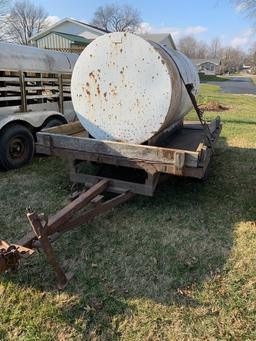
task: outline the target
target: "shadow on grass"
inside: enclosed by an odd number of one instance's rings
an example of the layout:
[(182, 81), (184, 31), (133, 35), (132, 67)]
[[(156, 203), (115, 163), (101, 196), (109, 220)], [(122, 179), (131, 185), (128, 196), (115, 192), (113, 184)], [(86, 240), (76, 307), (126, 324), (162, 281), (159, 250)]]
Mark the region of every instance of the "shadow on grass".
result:
[[(252, 180), (255, 173), (256, 150), (230, 147), (225, 146), (225, 139), (221, 138), (219, 144), (226, 148), (217, 148), (212, 163), (209, 179), (203, 183), (189, 179), (174, 177), (159, 187), (155, 197), (151, 198), (139, 196), (127, 203), (64, 236), (53, 247), (65, 269), (74, 271), (75, 277), (67, 288), (67, 295), (78, 295), (80, 300), (74, 305), (61, 307), (60, 318), (85, 336), (95, 329), (98, 334), (110, 339), (119, 338), (118, 327), (112, 323), (114, 317), (136, 313), (131, 301), (139, 299), (152, 301), (164, 305), (182, 305), (188, 307), (194, 307), (202, 304), (190, 297), (190, 288), (200, 288), (205, 281), (225, 271), (225, 265), (233, 245), (233, 230), (236, 224), (242, 221), (252, 220), (255, 195)], [(43, 292), (51, 291), (55, 283), (53, 275), (43, 256), (35, 257), (21, 265), (20, 273), (10, 276), (4, 275), (4, 282), (11, 281), (21, 287), (29, 287)], [(86, 322), (86, 328), (76, 323), (79, 318)]]

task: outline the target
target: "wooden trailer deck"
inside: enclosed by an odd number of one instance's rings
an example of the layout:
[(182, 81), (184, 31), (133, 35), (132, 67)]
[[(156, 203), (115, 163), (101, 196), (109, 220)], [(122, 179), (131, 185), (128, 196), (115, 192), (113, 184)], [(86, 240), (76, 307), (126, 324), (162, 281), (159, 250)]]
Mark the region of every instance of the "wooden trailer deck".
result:
[[(112, 182), (107, 190), (119, 193), (130, 191), (137, 194), (153, 196), (156, 187), (162, 174), (169, 175), (187, 176), (197, 178), (203, 178), (213, 153), (212, 148), (207, 145), (207, 140), (200, 122), (186, 121), (175, 126), (175, 129), (167, 129), (156, 136), (150, 141), (150, 145), (139, 145), (120, 142), (106, 141), (89, 138), (87, 133), (79, 122), (75, 122), (60, 126), (46, 129), (37, 134), (36, 152), (43, 154), (52, 155), (64, 157), (68, 159), (70, 168), (70, 179), (74, 182), (83, 183), (89, 187), (95, 184), (100, 180), (107, 179)], [(209, 124), (212, 141), (212, 146), (214, 146), (221, 131), (222, 127), (219, 116)], [(90, 161), (101, 165), (97, 174), (91, 175), (84, 173), (81, 166), (81, 161)]]

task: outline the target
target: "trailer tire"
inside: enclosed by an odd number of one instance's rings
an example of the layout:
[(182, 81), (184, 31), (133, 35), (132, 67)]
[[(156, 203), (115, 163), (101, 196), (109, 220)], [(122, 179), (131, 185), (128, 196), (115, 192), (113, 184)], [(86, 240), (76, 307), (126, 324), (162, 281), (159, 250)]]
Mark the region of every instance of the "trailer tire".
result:
[(5, 170), (15, 169), (21, 167), (26, 164), (31, 162), (34, 154), (35, 146), (34, 139), (32, 134), (29, 129), (24, 126), (18, 124), (6, 126), (0, 134), (0, 167)]

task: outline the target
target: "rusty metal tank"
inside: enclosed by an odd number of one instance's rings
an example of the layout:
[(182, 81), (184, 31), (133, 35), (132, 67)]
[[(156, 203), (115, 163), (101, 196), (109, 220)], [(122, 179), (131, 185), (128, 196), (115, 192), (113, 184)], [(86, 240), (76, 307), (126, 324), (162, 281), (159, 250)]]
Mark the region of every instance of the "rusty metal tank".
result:
[(176, 50), (172, 50), (130, 33), (116, 32), (101, 36), (92, 42), (83, 52), (78, 59), (73, 72), (71, 84), (72, 101), (76, 112), (81, 123), (90, 134), (96, 139), (119, 141), (139, 144), (143, 143), (165, 128), (183, 118), (191, 110), (192, 105), (180, 74), (187, 85), (189, 83), (194, 85), (194, 95), (198, 93), (199, 83), (198, 74), (192, 62), (184, 55)]
[(0, 71), (21, 71), (30, 72), (53, 73), (64, 72), (70, 73), (72, 70), (78, 57), (78, 54), (60, 52), (43, 49), (8, 43), (0, 43)]

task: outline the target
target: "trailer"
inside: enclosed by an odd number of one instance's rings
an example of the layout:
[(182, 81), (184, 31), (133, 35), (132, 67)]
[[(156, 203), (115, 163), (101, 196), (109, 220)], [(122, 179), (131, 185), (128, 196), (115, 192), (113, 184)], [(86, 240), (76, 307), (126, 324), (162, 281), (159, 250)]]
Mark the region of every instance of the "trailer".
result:
[(33, 157), (35, 148), (36, 132), (46, 127), (50, 127), (69, 122), (74, 120), (76, 116), (71, 99), (71, 76), (73, 68), (78, 57), (76, 54), (59, 52), (8, 43), (0, 43), (0, 169), (9, 170), (14, 168), (18, 168), (31, 161)]
[[(32, 231), (14, 245), (0, 240), (0, 273), (8, 269), (15, 269), (22, 257), (30, 256), (37, 250), (43, 250), (56, 275), (59, 289), (64, 289), (73, 273), (65, 273), (58, 262), (51, 244), (64, 233), (90, 220), (137, 195), (154, 196), (158, 184), (172, 176), (180, 176), (202, 179), (206, 177), (210, 161), (214, 152), (214, 148), (222, 127), (219, 116), (208, 124), (203, 117), (203, 112), (197, 104), (196, 97), (199, 87), (199, 79), (195, 68), (189, 59), (180, 53), (126, 32), (116, 32), (98, 37), (80, 56), (74, 68), (71, 85), (71, 91), (74, 108), (80, 121), (45, 129), (37, 133), (36, 151), (41, 154), (63, 157), (68, 161), (70, 181), (84, 184), (85, 190), (74, 195), (72, 201), (52, 217), (38, 214), (29, 208), (27, 215)], [(184, 116), (194, 107), (200, 121), (183, 121)]]
[[(33, 255), (36, 250), (43, 250), (49, 263), (52, 267), (56, 276), (59, 290), (64, 289), (68, 282), (73, 277), (73, 273), (65, 273), (58, 262), (53, 250), (52, 243), (66, 232), (93, 219), (116, 206), (129, 200), (137, 194), (153, 196), (158, 184), (173, 175), (203, 179), (206, 175), (214, 151), (214, 147), (222, 129), (221, 118), (217, 117), (207, 126), (210, 136), (206, 136), (204, 127), (201, 122), (181, 121), (169, 127), (150, 140), (147, 145), (141, 145), (119, 142), (98, 140), (91, 137), (79, 122), (75, 122), (64, 125), (46, 129), (38, 133), (36, 149), (38, 153), (57, 156), (68, 159), (70, 180), (75, 183), (83, 183), (87, 189), (80, 193), (76, 193), (69, 204), (51, 217), (39, 214), (29, 209), (27, 213), (27, 217), (32, 229), (28, 234), (14, 244), (10, 244), (6, 241), (0, 241), (0, 274), (9, 269), (16, 269), (21, 258)], [(95, 174), (88, 174), (83, 166), (88, 162), (92, 164), (91, 168), (95, 168)], [(105, 194), (111, 192), (111, 196)]]
[[(153, 138), (148, 145), (141, 145), (110, 141), (104, 141), (87, 137), (88, 134), (79, 122), (70, 123), (66, 125), (50, 128), (43, 131), (37, 134), (37, 144), (36, 148), (37, 152), (42, 154), (59, 156), (68, 158), (70, 179), (72, 182), (83, 183), (88, 187), (92, 186), (100, 180), (106, 179), (112, 182), (108, 190), (118, 193), (126, 191), (131, 191), (136, 194), (153, 196), (157, 185), (162, 175), (171, 175), (186, 176), (201, 179), (204, 177), (213, 152), (213, 148), (208, 146), (205, 137), (203, 128), (200, 122), (186, 121), (184, 123), (181, 121), (170, 127)], [(220, 118), (218, 117), (210, 123), (209, 128), (212, 135), (213, 143), (215, 143), (221, 130)], [(96, 175), (84, 174), (82, 164), (85, 161), (89, 161), (100, 166)]]

